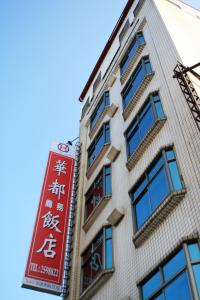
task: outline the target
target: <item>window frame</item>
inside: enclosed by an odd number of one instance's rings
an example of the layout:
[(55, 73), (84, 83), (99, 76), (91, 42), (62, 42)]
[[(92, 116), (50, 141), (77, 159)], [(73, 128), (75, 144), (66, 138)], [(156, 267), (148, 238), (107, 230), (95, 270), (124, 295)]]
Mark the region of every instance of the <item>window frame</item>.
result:
[[(103, 113), (105, 109), (105, 108), (110, 106), (110, 93), (108, 89), (107, 91), (105, 91), (97, 104), (92, 114), (91, 113), (90, 122), (90, 130), (92, 130), (95, 126), (97, 123), (99, 119)], [(92, 123), (92, 118), (96, 118), (95, 117), (97, 114), (98, 110), (102, 104), (103, 102), (103, 108), (101, 112), (98, 116), (95, 122), (94, 123), (93, 125)], [(108, 103), (105, 102), (109, 101), (108, 102)], [(108, 94), (108, 98), (107, 96)]]
[[(167, 151), (172, 150), (174, 153), (174, 157), (173, 161), (175, 161), (177, 166), (179, 177), (182, 187), (179, 191), (184, 190), (185, 186), (180, 169), (176, 153), (173, 145), (171, 145), (171, 146), (163, 148), (159, 152), (154, 159), (147, 168), (142, 174), (130, 190), (129, 195), (131, 199), (132, 215), (133, 220), (134, 232), (137, 233), (145, 224), (157, 210), (160, 206), (173, 192), (177, 192), (173, 185), (173, 179), (170, 172), (169, 165), (170, 160), (167, 159)], [(145, 191), (149, 192), (148, 188), (150, 184), (156, 177), (159, 173), (162, 168), (164, 169), (164, 173), (166, 177), (167, 180), (168, 192), (167, 194), (154, 210), (151, 210), (151, 212), (146, 220), (138, 227), (137, 222), (136, 206), (139, 202), (141, 200), (141, 196)], [(162, 163), (151, 178), (149, 180), (148, 177), (149, 177), (148, 173), (155, 167), (157, 163), (161, 158), (164, 159)], [(133, 196), (135, 190), (136, 191), (144, 180), (146, 183), (142, 190), (134, 200)], [(150, 199), (148, 199), (148, 204), (150, 201)]]
[[(85, 194), (85, 205), (84, 218), (84, 222), (86, 222), (90, 217), (99, 204), (100, 204), (105, 197), (111, 197), (112, 195), (112, 186), (111, 182), (112, 178), (112, 168), (110, 164), (106, 164), (108, 165), (104, 165), (103, 167), (95, 178), (87, 192)], [(96, 185), (95, 184), (96, 180), (97, 181), (101, 174), (102, 174), (103, 186), (102, 196), (100, 200), (99, 199), (97, 203), (93, 208), (93, 209), (88, 216), (87, 212), (87, 204), (89, 201), (90, 197), (94, 190)], [(106, 192), (106, 168), (110, 168), (110, 175), (109, 173), (110, 179), (110, 187), (111, 193), (107, 195)]]
[[(193, 265), (198, 264), (200, 265), (200, 259), (197, 261), (192, 261), (192, 260), (189, 253), (189, 245), (196, 243), (198, 246), (200, 250), (200, 245), (199, 240), (195, 239), (189, 241), (185, 241), (175, 249), (160, 263), (144, 278), (137, 284), (137, 286), (139, 290), (139, 294), (140, 300), (144, 300), (145, 299), (143, 295), (142, 288), (154, 275), (158, 273), (160, 274), (161, 284), (157, 289), (148, 296), (147, 300), (151, 300), (158, 296), (162, 294), (166, 287), (170, 286), (171, 283), (175, 282), (178, 277), (185, 273), (187, 277), (188, 286), (192, 299), (190, 300), (194, 300), (196, 294), (198, 295), (197, 285), (195, 280), (194, 277), (194, 272), (192, 268)], [(173, 259), (181, 250), (183, 250), (185, 261), (185, 265), (180, 268), (180, 269), (176, 271), (176, 273), (166, 280), (165, 280), (164, 276), (164, 272), (163, 270), (165, 265)]]
[[(133, 155), (134, 155), (138, 148), (144, 140), (146, 137), (148, 133), (154, 126), (157, 121), (166, 119), (166, 115), (163, 108), (160, 95), (158, 91), (155, 91), (149, 95), (140, 109), (128, 127), (124, 133), (124, 135), (126, 143), (126, 147), (127, 161)], [(143, 138), (141, 138), (140, 127), (142, 122), (141, 122), (146, 113), (149, 109), (151, 107), (153, 115), (153, 123), (146, 134)], [(137, 129), (140, 137), (140, 141), (135, 149), (131, 154), (130, 152), (130, 147), (129, 145), (130, 141), (133, 137), (136, 131)], [(163, 113), (163, 117), (159, 117), (156, 107), (156, 102), (159, 102), (161, 105)], [(155, 95), (159, 97), (159, 100), (154, 100)], [(129, 134), (127, 132), (131, 131)]]
[[(123, 107), (123, 112), (128, 107), (132, 100), (135, 95), (142, 84), (142, 83), (147, 75), (153, 74), (153, 72), (152, 65), (150, 60), (149, 55), (146, 55), (142, 57), (135, 68), (128, 80), (121, 92), (122, 101)], [(126, 97), (128, 93), (126, 92), (129, 90), (131, 90), (132, 83), (133, 83), (138, 74), (143, 68), (144, 72), (144, 76), (140, 83), (135, 90), (135, 91), (130, 97), (130, 99), (126, 105), (125, 101), (124, 96), (126, 93)], [(151, 72), (148, 72), (148, 69), (146, 68), (147, 62), (150, 66), (151, 70)]]
[[(93, 165), (102, 149), (103, 149), (104, 145), (109, 144), (110, 144), (110, 121), (104, 123), (95, 137), (89, 147), (87, 151), (87, 167), (88, 169)], [(93, 153), (95, 152), (95, 149), (101, 137), (102, 134), (103, 136), (104, 141), (103, 145), (99, 151), (95, 156), (95, 157), (91, 163), (90, 162), (92, 154)], [(107, 124), (109, 129), (109, 133), (108, 142), (107, 139), (106, 134), (107, 128)], [(90, 149), (94, 148), (94, 150), (93, 151)]]
[[(123, 76), (125, 73), (130, 63), (136, 55), (139, 48), (144, 45), (146, 44), (142, 30), (139, 30), (134, 36), (128, 48), (123, 56), (123, 57), (120, 62), (119, 66), (120, 66), (120, 76)], [(136, 44), (137, 44), (137, 48), (134, 54), (129, 58), (129, 55), (131, 51)], [(144, 41), (141, 43), (140, 39), (140, 35), (142, 35)], [(124, 65), (127, 64), (125, 69), (124, 70)], [(128, 60), (128, 65), (127, 63)], [(120, 65), (122, 65), (123, 63), (123, 66)], [(125, 59), (125, 63), (124, 61)]]
[[(106, 271), (113, 270), (114, 266), (113, 244), (113, 229), (111, 225), (109, 224), (105, 224), (107, 225), (102, 226), (100, 230), (97, 233), (89, 244), (83, 251), (81, 254), (81, 284), (80, 295), (82, 295), (86, 290), (90, 288), (94, 281), (106, 270)], [(92, 247), (93, 249), (93, 245), (96, 241), (96, 240), (102, 231), (103, 242), (102, 249), (103, 247), (102, 260), (102, 268), (98, 274), (90, 283), (84, 290), (83, 287), (83, 268), (86, 263), (90, 260), (95, 250), (91, 251), (90, 256), (88, 256), (86, 260), (83, 263), (83, 257), (86, 252)], [(106, 240), (108, 240), (111, 239), (112, 241), (112, 250), (111, 254), (112, 256), (112, 267), (106, 269)], [(111, 237), (106, 238), (106, 229), (111, 229), (112, 232)]]

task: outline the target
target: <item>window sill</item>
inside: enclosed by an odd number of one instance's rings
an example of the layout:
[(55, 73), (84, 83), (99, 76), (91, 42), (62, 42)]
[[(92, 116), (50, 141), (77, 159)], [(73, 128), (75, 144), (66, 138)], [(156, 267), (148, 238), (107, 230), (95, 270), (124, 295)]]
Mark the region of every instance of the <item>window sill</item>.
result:
[(145, 151), (148, 147), (149, 145), (161, 129), (166, 121), (166, 118), (162, 118), (164, 119), (157, 119), (153, 126), (149, 131), (146, 136), (143, 140), (138, 146), (135, 151), (129, 158), (126, 164), (127, 169), (128, 169), (130, 172), (142, 156)]
[(145, 76), (141, 84), (134, 95), (133, 96), (129, 103), (124, 110), (122, 115), (125, 121), (129, 116), (137, 103), (139, 99), (148, 85), (152, 78), (154, 74), (155, 73), (150, 73)]
[(108, 149), (110, 145), (110, 143), (106, 143), (108, 144), (104, 144), (104, 145), (99, 153), (92, 164), (88, 169), (86, 173), (87, 178), (89, 179), (96, 168), (105, 154)]
[(106, 115), (107, 115), (112, 118), (117, 110), (119, 108), (116, 105), (112, 104), (109, 106), (105, 107), (105, 108), (99, 118), (94, 126), (90, 131), (89, 135), (90, 139), (92, 139), (97, 131), (103, 120)]
[(86, 233), (88, 231), (91, 226), (92, 226), (96, 219), (104, 208), (109, 200), (111, 199), (111, 196), (104, 196), (99, 202), (96, 206), (92, 212), (86, 220), (83, 225), (83, 229)]
[(138, 59), (142, 52), (146, 44), (144, 42), (144, 44), (140, 46), (137, 50), (135, 54), (129, 63), (125, 71), (121, 76), (120, 81), (122, 85), (124, 84), (130, 74), (131, 71), (134, 65)]
[(104, 283), (111, 277), (113, 272), (114, 272), (114, 268), (112, 268), (107, 270), (105, 269), (102, 270), (102, 271), (99, 275), (91, 284), (84, 292), (80, 295), (79, 300), (90, 300), (91, 298)]
[(156, 229), (167, 217), (174, 209), (179, 203), (182, 200), (186, 193), (186, 192), (185, 188), (181, 190), (176, 192), (172, 192), (163, 202), (156, 210), (151, 216), (138, 231), (134, 234), (133, 239), (134, 244), (136, 248), (140, 246)]

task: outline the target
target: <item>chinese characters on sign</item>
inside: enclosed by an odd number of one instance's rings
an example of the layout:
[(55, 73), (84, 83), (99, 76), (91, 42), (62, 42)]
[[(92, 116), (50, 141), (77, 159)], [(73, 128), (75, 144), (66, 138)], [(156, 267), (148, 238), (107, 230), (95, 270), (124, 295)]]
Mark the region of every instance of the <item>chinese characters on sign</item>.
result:
[(61, 291), (63, 274), (64, 261), (66, 238), (69, 214), (74, 168), (74, 156), (70, 156), (68, 153), (62, 154), (50, 151), (39, 206), (31, 245), (24, 279), (23, 286), (24, 287), (32, 288), (60, 295)]

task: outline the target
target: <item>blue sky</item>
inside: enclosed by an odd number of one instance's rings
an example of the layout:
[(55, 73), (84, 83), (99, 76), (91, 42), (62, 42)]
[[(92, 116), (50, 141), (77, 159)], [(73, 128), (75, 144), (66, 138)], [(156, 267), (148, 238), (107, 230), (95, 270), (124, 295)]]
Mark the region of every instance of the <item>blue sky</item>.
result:
[[(1, 108), (0, 113), (1, 143), (0, 152), (1, 162), (2, 202), (3, 207), (0, 218), (1, 233), (0, 262), (1, 270), (0, 274), (1, 294), (1, 300), (10, 300), (55, 299), (55, 296), (48, 295), (20, 288), (26, 263), (38, 203), (49, 149), (52, 140), (66, 141), (75, 138), (78, 134), (81, 105), (78, 100), (79, 95), (117, 20), (127, 0), (103, 0), (99, 1), (89, 0), (75, 0), (71, 1), (61, 0), (0, 0), (0, 94)], [(200, 0), (186, 1), (200, 9)]]

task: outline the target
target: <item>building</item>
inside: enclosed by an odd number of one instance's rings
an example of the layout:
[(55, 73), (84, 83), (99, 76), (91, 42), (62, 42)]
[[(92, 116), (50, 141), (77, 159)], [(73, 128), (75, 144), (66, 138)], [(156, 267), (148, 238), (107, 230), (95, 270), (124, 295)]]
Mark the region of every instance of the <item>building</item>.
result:
[(200, 62), (200, 12), (178, 0), (129, 0), (123, 12), (89, 78), (79, 98), (84, 104), (80, 124), (81, 159), (76, 211), (76, 222), (75, 226), (68, 299), (117, 300), (151, 300), (181, 300), (200, 299), (200, 200), (200, 106), (197, 92), (200, 85), (197, 69), (185, 69)]

